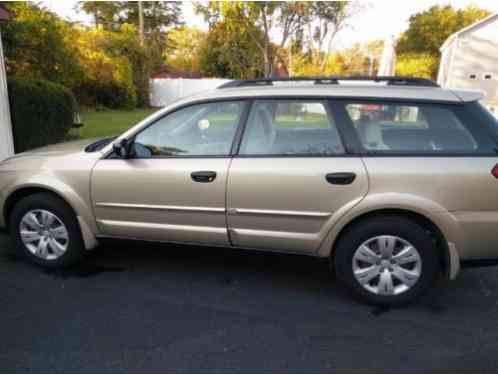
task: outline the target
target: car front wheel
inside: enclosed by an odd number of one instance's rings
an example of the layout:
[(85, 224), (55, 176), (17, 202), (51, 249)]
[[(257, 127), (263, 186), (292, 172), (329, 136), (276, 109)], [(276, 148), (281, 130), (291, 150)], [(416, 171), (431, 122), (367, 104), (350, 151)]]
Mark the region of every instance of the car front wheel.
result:
[(42, 266), (53, 268), (69, 266), (81, 260), (84, 255), (84, 246), (77, 218), (70, 207), (61, 199), (51, 194), (45, 193), (40, 193), (26, 197), (16, 204), (10, 217), (9, 228), (11, 236), (18, 251), (32, 261)]

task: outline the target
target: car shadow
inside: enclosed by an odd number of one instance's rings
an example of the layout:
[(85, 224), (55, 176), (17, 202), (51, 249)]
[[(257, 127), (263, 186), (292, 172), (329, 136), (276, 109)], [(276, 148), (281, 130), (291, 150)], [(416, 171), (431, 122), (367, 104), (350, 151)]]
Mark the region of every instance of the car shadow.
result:
[[(294, 291), (316, 293), (340, 303), (348, 304), (353, 303), (364, 305), (362, 301), (355, 301), (335, 278), (327, 260), (300, 255), (273, 253), (234, 249), (124, 241), (105, 241), (95, 250), (89, 253), (81, 264), (64, 269), (45, 269), (32, 265), (11, 251), (8, 251), (0, 240), (0, 253), (6, 261), (20, 267), (31, 267), (54, 278), (66, 280), (71, 279), (97, 277), (106, 273), (132, 275), (139, 280), (157, 277), (167, 274), (174, 274), (175, 280), (203, 282), (207, 280), (216, 286), (235, 287), (242, 283), (251, 284), (257, 288), (272, 288), (274, 293)], [(381, 317), (394, 310), (418, 309), (438, 315), (445, 314), (452, 306), (461, 304), (461, 298), (455, 298), (463, 291), (483, 290), (483, 283), (479, 273), (463, 271), (456, 282), (439, 281), (437, 286), (413, 303), (396, 309), (370, 306), (372, 316)], [(483, 298), (487, 296), (484, 289)]]

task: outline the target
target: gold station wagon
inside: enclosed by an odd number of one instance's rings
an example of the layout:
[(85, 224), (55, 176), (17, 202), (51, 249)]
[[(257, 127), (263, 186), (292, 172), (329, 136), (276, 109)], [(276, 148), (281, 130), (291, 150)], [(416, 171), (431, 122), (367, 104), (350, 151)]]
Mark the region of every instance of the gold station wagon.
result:
[(44, 267), (65, 267), (81, 260), (87, 251), (96, 247), (100, 238), (113, 238), (206, 245), (303, 254), (330, 259), (340, 281), (369, 303), (392, 305), (408, 302), (431, 286), (438, 276), (455, 279), (462, 261), (497, 258), (498, 252), (498, 127), (495, 118), (479, 104), (480, 93), (442, 89), (430, 80), (403, 77), (330, 77), (326, 78), (266, 79), (230, 82), (213, 91), (183, 99), (154, 114), (115, 139), (69, 143), (44, 148), (14, 156), (0, 163), (0, 227), (7, 228), (18, 251)]

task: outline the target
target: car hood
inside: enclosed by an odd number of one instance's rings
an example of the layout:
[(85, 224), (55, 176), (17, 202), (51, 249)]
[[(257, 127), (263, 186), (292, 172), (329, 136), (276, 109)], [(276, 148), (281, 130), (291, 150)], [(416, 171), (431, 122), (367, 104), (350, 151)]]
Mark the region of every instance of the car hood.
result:
[(81, 140), (51, 145), (42, 147), (25, 152), (17, 154), (11, 157), (4, 160), (3, 162), (10, 162), (19, 159), (30, 157), (49, 157), (53, 156), (58, 157), (72, 154), (77, 153), (84, 152), (87, 147), (104, 140), (100, 139), (84, 139), (86, 140)]
[(99, 150), (92, 149), (91, 152), (86, 152), (85, 149), (89, 149), (93, 144), (96, 144), (96, 140), (86, 139), (47, 146), (35, 149), (15, 155), (0, 162), (0, 169), (9, 169), (23, 166), (23, 169), (29, 167), (30, 169), (35, 168), (41, 168), (48, 164), (55, 168), (59, 163), (65, 164), (71, 160), (80, 159), (97, 158), (101, 156)]

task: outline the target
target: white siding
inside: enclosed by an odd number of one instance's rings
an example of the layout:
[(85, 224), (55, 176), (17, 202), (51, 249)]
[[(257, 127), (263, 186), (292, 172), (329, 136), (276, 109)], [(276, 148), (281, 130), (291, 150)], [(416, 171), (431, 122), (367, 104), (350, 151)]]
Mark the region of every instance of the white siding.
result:
[[(463, 89), (475, 89), (485, 92), (485, 101), (489, 104), (498, 105), (498, 20), (493, 21), (463, 33), (455, 38), (452, 44), (455, 49), (447, 74), (447, 80), (442, 80), (443, 86), (447, 87)], [(484, 74), (490, 74), (492, 79), (484, 79)], [(444, 69), (445, 61), (443, 59), (441, 69)], [(470, 78), (471, 74), (475, 76), (475, 79)], [(445, 57), (446, 49), (443, 53), (443, 58)]]
[(441, 58), (438, 75), (437, 82), (440, 85), (444, 87), (448, 85), (448, 81), (450, 77), (451, 65), (453, 59), (455, 48), (457, 43), (457, 39), (455, 37), (442, 51)]
[(10, 112), (8, 92), (7, 87), (6, 74), (4, 60), (3, 48), (0, 34), (0, 161), (14, 154), (14, 150)]

